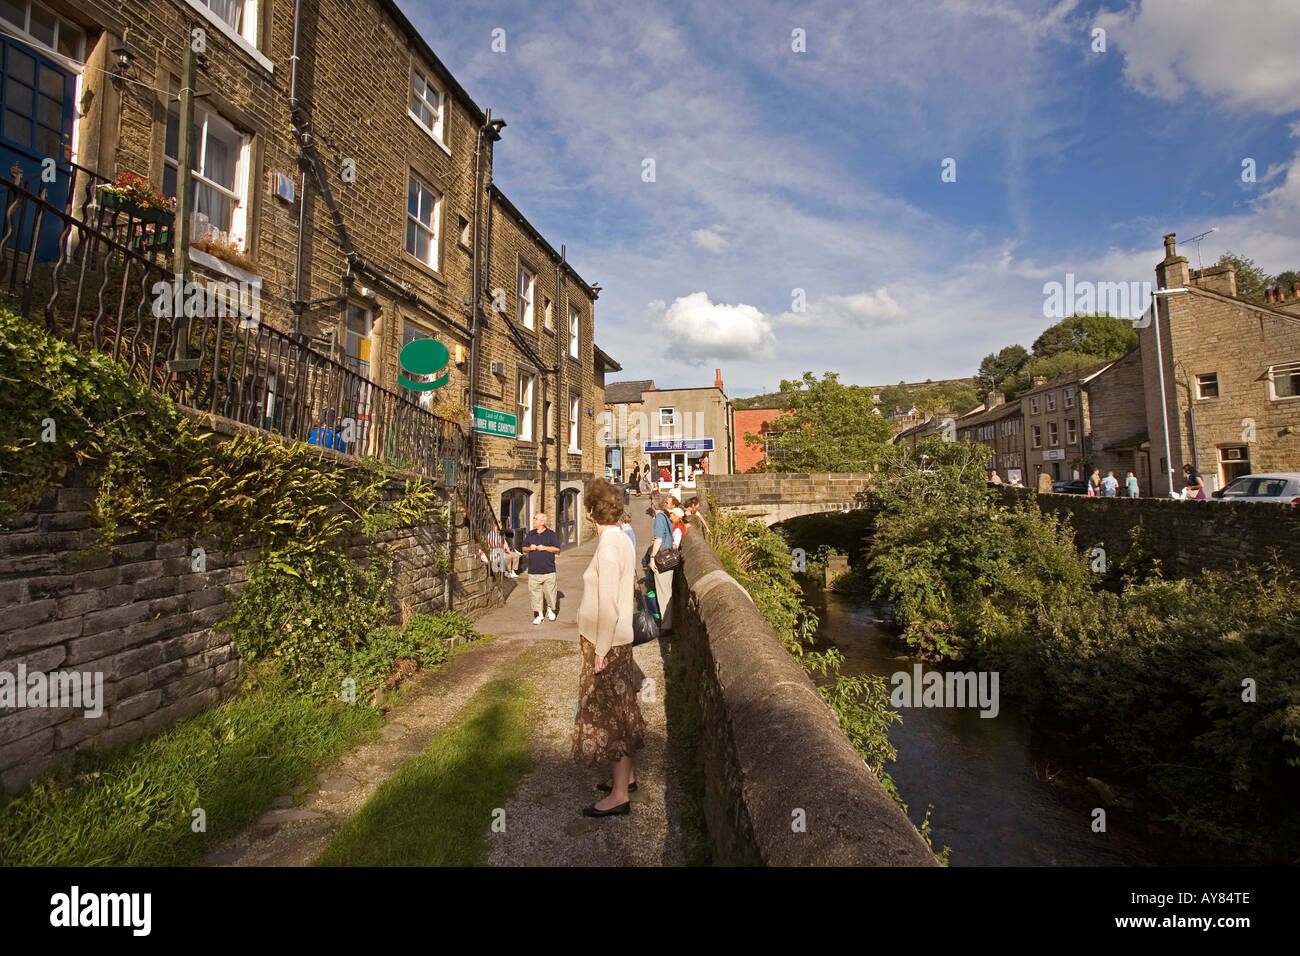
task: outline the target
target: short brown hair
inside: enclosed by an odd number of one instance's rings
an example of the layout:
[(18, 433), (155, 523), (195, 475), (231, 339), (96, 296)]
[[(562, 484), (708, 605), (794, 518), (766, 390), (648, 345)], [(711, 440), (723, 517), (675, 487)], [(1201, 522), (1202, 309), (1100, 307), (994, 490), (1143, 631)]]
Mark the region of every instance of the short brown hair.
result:
[(623, 494), (604, 478), (594, 478), (587, 483), (584, 489), (584, 494), (586, 501), (586, 510), (593, 520), (602, 525), (617, 525), (623, 513)]

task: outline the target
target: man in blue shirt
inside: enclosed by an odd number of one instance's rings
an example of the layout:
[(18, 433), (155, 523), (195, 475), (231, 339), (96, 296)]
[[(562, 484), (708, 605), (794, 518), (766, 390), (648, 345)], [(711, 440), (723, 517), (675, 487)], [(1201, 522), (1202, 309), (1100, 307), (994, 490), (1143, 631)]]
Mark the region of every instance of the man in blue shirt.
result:
[(540, 512), (533, 516), (532, 529), (526, 534), (521, 551), (527, 555), (529, 590), (534, 619), (532, 623), (536, 625), (541, 623), (544, 609), (549, 620), (555, 620), (557, 601), (557, 576), (554, 556), (560, 551), (557, 534), (546, 527), (547, 514)]

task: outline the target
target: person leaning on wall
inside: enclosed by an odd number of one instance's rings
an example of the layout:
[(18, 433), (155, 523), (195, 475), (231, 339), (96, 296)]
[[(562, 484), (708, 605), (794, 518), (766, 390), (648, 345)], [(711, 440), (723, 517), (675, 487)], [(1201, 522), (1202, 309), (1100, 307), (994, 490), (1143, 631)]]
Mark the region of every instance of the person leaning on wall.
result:
[(634, 582), (637, 560), (632, 543), (619, 526), (623, 511), (622, 492), (602, 478), (589, 481), (583, 490), (588, 519), (596, 526), (597, 549), (583, 575), (583, 591), (577, 616), (582, 662), (572, 736), (572, 757), (579, 762), (594, 766), (611, 765), (611, 782), (596, 787), (609, 795), (582, 810), (584, 816), (601, 817), (630, 813), (630, 793), (637, 789), (631, 755), (644, 745), (645, 726), (637, 698), (638, 686), (633, 652)]

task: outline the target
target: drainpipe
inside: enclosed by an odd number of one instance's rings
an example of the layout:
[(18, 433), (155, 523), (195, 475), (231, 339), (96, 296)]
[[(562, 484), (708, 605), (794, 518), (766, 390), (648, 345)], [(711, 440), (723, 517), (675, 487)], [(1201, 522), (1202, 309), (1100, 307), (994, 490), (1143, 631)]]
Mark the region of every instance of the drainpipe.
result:
[[(564, 280), (564, 271), (567, 265), (566, 254), (566, 246), (562, 243), (560, 257), (556, 264), (556, 299), (555, 336), (556, 356), (555, 373), (557, 412), (555, 420), (556, 467), (555, 476), (555, 506), (553, 514), (556, 527), (559, 525), (562, 493), (560, 438), (561, 417), (558, 413), (558, 406), (561, 396), (563, 384), (563, 355), (560, 328), (564, 327), (566, 338), (568, 333), (568, 310), (567, 285)], [(575, 545), (581, 538), (575, 530)], [(564, 411), (568, 412), (568, 403), (566, 398)]]

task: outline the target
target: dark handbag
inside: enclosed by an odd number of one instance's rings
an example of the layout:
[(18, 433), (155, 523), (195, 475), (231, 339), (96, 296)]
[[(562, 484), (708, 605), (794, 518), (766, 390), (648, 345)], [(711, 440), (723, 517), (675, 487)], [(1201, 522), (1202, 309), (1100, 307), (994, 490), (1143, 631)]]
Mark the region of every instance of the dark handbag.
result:
[(660, 636), (659, 631), (659, 625), (644, 595), (638, 590), (635, 595), (637, 608), (633, 620), (633, 645), (639, 645), (656, 639)]
[(655, 561), (656, 566), (660, 572), (672, 570), (678, 567), (681, 563), (681, 558), (680, 551), (676, 548), (669, 547), (667, 548), (662, 548), (653, 556)]

